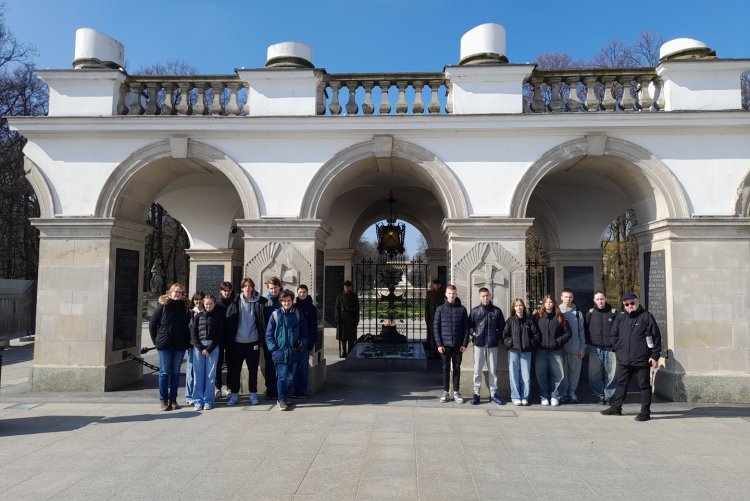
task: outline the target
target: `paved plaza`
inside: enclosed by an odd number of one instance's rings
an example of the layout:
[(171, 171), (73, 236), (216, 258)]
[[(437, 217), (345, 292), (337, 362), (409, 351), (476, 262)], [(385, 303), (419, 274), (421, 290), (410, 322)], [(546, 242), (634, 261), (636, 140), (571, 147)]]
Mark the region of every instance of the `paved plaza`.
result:
[(655, 402), (652, 421), (640, 424), (632, 419), (638, 409), (637, 396), (631, 394), (622, 417), (603, 417), (594, 402), (551, 408), (439, 403), (441, 372), (434, 362), (427, 373), (347, 373), (336, 357), (335, 341), (328, 340), (328, 381), (322, 391), (283, 413), (270, 404), (227, 408), (221, 400), (213, 410), (197, 412), (191, 408), (159, 413), (155, 377), (149, 374), (136, 388), (103, 394), (28, 394), (26, 377), (31, 363), (33, 343), (16, 343), (4, 353), (0, 405), (0, 499), (262, 499), (266, 500), (465, 499), (749, 499), (750, 483), (750, 406)]

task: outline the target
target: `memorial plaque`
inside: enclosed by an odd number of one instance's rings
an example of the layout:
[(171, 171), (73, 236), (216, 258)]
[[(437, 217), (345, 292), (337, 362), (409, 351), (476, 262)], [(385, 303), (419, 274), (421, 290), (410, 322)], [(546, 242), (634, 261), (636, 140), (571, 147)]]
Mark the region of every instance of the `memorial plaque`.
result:
[[(574, 294), (574, 303), (579, 311), (586, 311), (593, 307), (594, 279), (594, 268), (587, 266), (565, 266), (563, 270), (563, 278), (564, 288), (569, 288), (573, 290)], [(559, 290), (552, 293), (559, 295)], [(554, 297), (558, 300), (558, 295)]]
[(138, 321), (138, 313), (141, 306), (141, 292), (139, 287), (140, 269), (140, 252), (128, 249), (117, 248), (115, 258), (115, 282), (112, 350), (117, 351), (135, 347), (139, 328)]
[(335, 303), (338, 292), (343, 291), (344, 273), (344, 266), (325, 266), (324, 305), (324, 315), (325, 325), (335, 327)]
[(218, 298), (220, 286), (224, 279), (224, 265), (197, 265), (196, 270), (196, 291), (202, 291), (205, 295), (212, 294)]
[(667, 305), (666, 296), (666, 283), (665, 252), (663, 249), (658, 251), (644, 252), (644, 277), (645, 283), (643, 287), (643, 305), (654, 317), (663, 336), (666, 336)]
[(323, 334), (322, 330), (324, 310), (324, 277), (325, 269), (324, 252), (321, 250), (316, 250), (315, 259), (315, 271), (314, 300), (317, 310), (317, 324), (318, 332), (317, 341), (315, 349), (319, 350), (323, 348)]
[(236, 265), (232, 267), (232, 280), (233, 290), (238, 291), (240, 290), (240, 286), (241, 282), (244, 277), (242, 276), (243, 272), (242, 266)]

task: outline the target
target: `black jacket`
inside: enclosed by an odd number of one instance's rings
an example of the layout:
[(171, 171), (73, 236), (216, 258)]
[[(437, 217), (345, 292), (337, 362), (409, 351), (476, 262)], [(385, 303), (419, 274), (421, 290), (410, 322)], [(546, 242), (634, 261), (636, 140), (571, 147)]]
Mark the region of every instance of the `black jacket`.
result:
[(503, 342), (509, 351), (518, 352), (532, 352), (541, 341), (541, 337), (538, 326), (534, 318), (529, 316), (521, 319), (516, 315), (513, 315), (506, 323), (502, 334)]
[(189, 326), (190, 314), (185, 302), (180, 300), (173, 300), (164, 295), (159, 298), (159, 303), (150, 320), (149, 325), (149, 332), (155, 347), (160, 350), (172, 350), (176, 351), (190, 349), (190, 337)]
[[(225, 329), (223, 339), (223, 345), (230, 346), (234, 343), (239, 324), (240, 300), (240, 295), (235, 295), (233, 299), (227, 307), (226, 310)], [(260, 296), (254, 304), (254, 309), (253, 311), (260, 343), (263, 343), (266, 326), (265, 307), (267, 302), (266, 298)]]
[(207, 349), (209, 353), (221, 345), (225, 323), (224, 311), (216, 307), (213, 311), (209, 312), (205, 310), (199, 312), (194, 315), (191, 325), (191, 342), (193, 346), (199, 350), (203, 349), (202, 340), (210, 341), (213, 343)]
[(475, 346), (482, 347), (486, 346), (491, 347), (496, 347), (500, 342), (505, 324), (505, 319), (501, 309), (495, 306), (490, 302), (487, 306), (480, 304), (472, 309), (469, 316), (469, 331), (472, 336)]
[[(657, 323), (650, 313), (640, 306), (637, 310), (631, 313), (622, 313), (617, 316), (611, 332), (611, 340), (618, 364), (636, 366), (647, 366), (649, 358), (659, 359), (661, 351), (661, 335)], [(649, 348), (647, 344), (647, 336), (652, 336), (654, 348)]]
[(434, 326), (433, 324), (434, 335), (437, 347), (448, 347), (457, 348), (461, 346), (465, 347), (468, 345), (469, 331), (469, 325), (467, 313), (465, 308), (461, 303), (459, 297), (452, 303), (447, 301), (438, 307), (435, 313)]
[(572, 334), (570, 327), (564, 320), (562, 327), (559, 323), (557, 317), (554, 312), (549, 314), (545, 312), (537, 322), (540, 333), (540, 342), (538, 348), (547, 351), (554, 351), (563, 349), (564, 344), (571, 338)]
[(592, 308), (586, 313), (585, 320), (585, 332), (587, 345), (593, 346), (599, 348), (608, 349), (612, 349), (611, 338), (611, 330), (617, 315), (617, 311), (608, 306), (604, 309)]
[(317, 309), (313, 302), (312, 297), (308, 295), (306, 299), (303, 301), (297, 298), (294, 306), (303, 316), (307, 326), (307, 350), (313, 350), (318, 338), (318, 326)]

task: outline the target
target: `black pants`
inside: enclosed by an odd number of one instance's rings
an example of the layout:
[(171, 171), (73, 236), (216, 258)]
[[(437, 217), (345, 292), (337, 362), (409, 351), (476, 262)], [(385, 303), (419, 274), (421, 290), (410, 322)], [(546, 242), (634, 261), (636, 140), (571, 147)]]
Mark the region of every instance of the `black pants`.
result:
[(260, 351), (258, 342), (252, 343), (234, 343), (231, 349), (227, 353), (229, 359), (228, 380), (228, 384), (229, 388), (232, 393), (239, 393), (240, 387), (241, 372), (243, 364), (247, 364), (249, 376), (249, 392), (253, 393), (257, 393), (257, 378), (258, 372)]
[(449, 391), (450, 385), (450, 376), (451, 368), (453, 371), (453, 391), (455, 392), (459, 391), (460, 379), (460, 367), (462, 358), (462, 354), (459, 350), (459, 348), (449, 347), (445, 346), (444, 348), (445, 352), (441, 354), (442, 364), (443, 386), (444, 391)]
[(265, 366), (264, 370), (265, 386), (266, 386), (265, 395), (268, 398), (278, 398), (277, 385), (277, 377), (276, 366), (272, 359), (272, 354), (264, 341), (262, 345)]
[(353, 348), (356, 343), (356, 340), (339, 340), (339, 344), (340, 358), (345, 358), (348, 354)]
[[(217, 348), (218, 352), (217, 369), (216, 368), (215, 385), (216, 389), (221, 389), (223, 382), (223, 366), (225, 362), (225, 347), (219, 346)], [(229, 377), (227, 374), (227, 383), (229, 383)], [(229, 384), (226, 385), (229, 386)]]
[(650, 365), (643, 366), (623, 365), (618, 362), (616, 368), (616, 373), (615, 377), (617, 382), (616, 390), (611, 402), (611, 407), (620, 410), (627, 393), (627, 389), (633, 376), (636, 376), (641, 395), (641, 412), (650, 414), (650, 408), (652, 397), (652, 389), (650, 383)]

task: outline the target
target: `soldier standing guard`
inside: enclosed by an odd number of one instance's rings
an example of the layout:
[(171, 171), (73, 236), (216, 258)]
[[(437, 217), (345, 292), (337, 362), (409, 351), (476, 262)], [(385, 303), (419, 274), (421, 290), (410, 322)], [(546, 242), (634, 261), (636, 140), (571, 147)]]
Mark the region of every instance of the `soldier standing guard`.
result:
[(428, 356), (431, 358), (439, 358), (434, 336), (434, 319), (436, 310), (444, 301), (445, 290), (443, 289), (441, 280), (436, 278), (432, 280), (431, 289), (426, 293), (425, 302), (425, 321), (427, 326), (428, 336)]
[(345, 358), (356, 342), (357, 336), (357, 326), (359, 322), (359, 303), (357, 295), (352, 290), (352, 282), (348, 280), (343, 283), (343, 292), (338, 294), (335, 305), (335, 319), (337, 327), (336, 337), (339, 342), (340, 357)]

